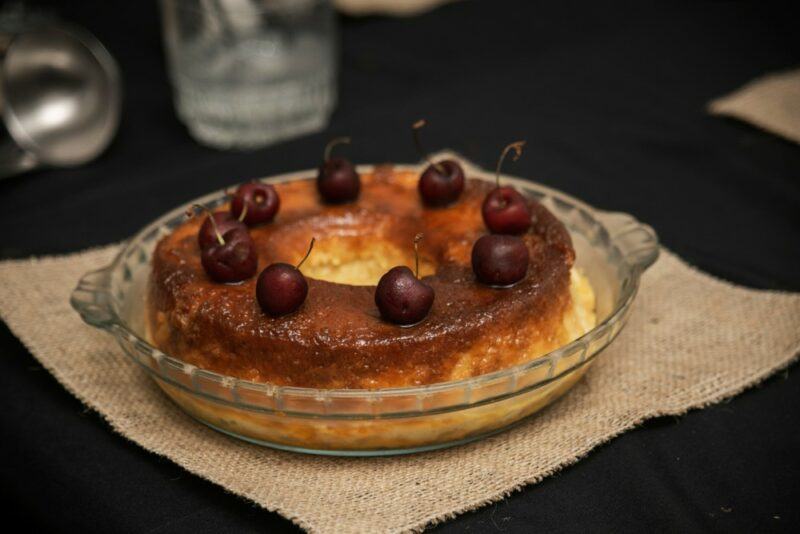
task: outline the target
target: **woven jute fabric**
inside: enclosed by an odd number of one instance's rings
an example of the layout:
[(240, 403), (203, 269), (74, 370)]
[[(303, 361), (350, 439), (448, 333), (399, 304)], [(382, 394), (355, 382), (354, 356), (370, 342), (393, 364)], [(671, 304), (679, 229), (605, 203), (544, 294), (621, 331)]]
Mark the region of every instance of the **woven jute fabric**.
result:
[(518, 427), (476, 443), (440, 451), (406, 456), (368, 459), (317, 457), (272, 450), (241, 442), (211, 430), (184, 415), (151, 381), (144, 370), (124, 356), (110, 335), (83, 324), (68, 303), (70, 293), (81, 274), (109, 263), (118, 247), (112, 246), (59, 257), (0, 262), (0, 315), (36, 358), (71, 392), (102, 415), (116, 431), (150, 451), (167, 457), (186, 469), (287, 518), (312, 532), (397, 532), (415, 530), (491, 502), (579, 460), (593, 448), (653, 416), (682, 413), (729, 397), (787, 365), (800, 351), (800, 295), (745, 289), (713, 278), (694, 269), (666, 250), (646, 274), (627, 327), (567, 396)]
[(730, 94), (714, 100), (709, 105), (708, 109), (712, 114), (730, 116), (750, 123), (765, 130), (800, 144), (800, 69), (787, 71), (766, 75), (750, 82), (741, 88)]

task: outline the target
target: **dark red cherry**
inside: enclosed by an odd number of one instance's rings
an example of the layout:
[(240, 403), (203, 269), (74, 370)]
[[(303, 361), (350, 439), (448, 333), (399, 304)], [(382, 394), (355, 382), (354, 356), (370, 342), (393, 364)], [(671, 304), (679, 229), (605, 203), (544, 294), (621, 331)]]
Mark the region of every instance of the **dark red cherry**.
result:
[(477, 279), (482, 283), (490, 286), (503, 287), (509, 286), (523, 279), (526, 275), (530, 259), (528, 247), (520, 237), (500, 234), (483, 235), (474, 243), (472, 251), (472, 267)]
[[(224, 211), (219, 211), (207, 216), (200, 228), (198, 235), (198, 243), (201, 249), (203, 249), (213, 244), (218, 243), (216, 232), (218, 231), (222, 234), (234, 229), (241, 231), (247, 234), (247, 229), (246, 225), (235, 218), (230, 212)], [(217, 230), (215, 231), (214, 225), (211, 219), (213, 217)]]
[(501, 234), (520, 234), (526, 232), (531, 225), (531, 216), (526, 199), (516, 190), (508, 186), (504, 186), (493, 189), (486, 197), (482, 206), (482, 213), (485, 224), (491, 232)]
[(465, 182), (463, 170), (459, 164), (452, 160), (444, 160), (430, 164), (421, 175), (418, 184), (418, 189), (424, 203), (430, 206), (444, 206), (455, 202), (463, 191)]
[(233, 196), (231, 203), (231, 212), (235, 219), (240, 219), (249, 226), (271, 222), (279, 210), (280, 204), (280, 199), (273, 185), (257, 182), (249, 182), (239, 186)]
[(428, 161), (429, 165), (420, 176), (418, 187), (419, 192), (424, 203), (430, 206), (443, 206), (451, 203), (458, 199), (464, 188), (465, 183), (463, 170), (459, 164), (452, 160), (443, 160), (435, 163), (429, 159), (423, 149), (419, 136), (419, 130), (426, 125), (426, 120), (420, 120), (412, 125), (412, 129), (415, 145), (420, 156)]
[(374, 298), (381, 315), (384, 320), (400, 325), (413, 325), (424, 319), (428, 314), (432, 306), (435, 296), (433, 288), (418, 279), (419, 268), (418, 243), (422, 236), (420, 234), (415, 237), (414, 243), (416, 262), (416, 273), (406, 266), (397, 266), (391, 269), (382, 276), (377, 285)]
[(384, 320), (401, 325), (411, 325), (419, 322), (426, 317), (432, 306), (434, 299), (434, 290), (428, 285), (416, 278), (410, 268), (403, 266), (396, 266), (382, 276), (375, 291), (375, 302)]
[(531, 216), (526, 199), (512, 187), (499, 185), (501, 165), (507, 153), (511, 150), (515, 150), (514, 162), (518, 159), (525, 142), (521, 141), (508, 145), (503, 151), (498, 162), (496, 175), (497, 187), (487, 194), (482, 205), (482, 213), (485, 224), (491, 232), (501, 234), (520, 234), (526, 232), (531, 225)]
[(274, 317), (282, 316), (296, 311), (305, 302), (308, 292), (308, 285), (304, 275), (300, 272), (300, 267), (309, 255), (313, 247), (315, 240), (312, 238), (309, 248), (305, 256), (297, 266), (284, 263), (274, 263), (265, 268), (258, 277), (256, 287), (256, 299), (264, 312)]
[(360, 190), (360, 177), (352, 163), (347, 159), (340, 157), (330, 157), (330, 152), (334, 145), (351, 142), (348, 137), (334, 139), (326, 145), (323, 162), (319, 168), (317, 178), (317, 187), (320, 194), (327, 203), (340, 203), (351, 202), (358, 197)]
[(294, 266), (286, 263), (273, 263), (264, 269), (258, 277), (256, 288), (257, 299), (263, 311), (274, 317), (285, 315), (296, 311), (303, 303), (307, 297), (308, 289), (307, 281), (300, 271)]
[(233, 283), (242, 281), (253, 276), (257, 270), (257, 255), (253, 241), (246, 232), (234, 227), (221, 235), (221, 239), (217, 239), (214, 243), (202, 249), (201, 256), (201, 262), (208, 276), (218, 283)]

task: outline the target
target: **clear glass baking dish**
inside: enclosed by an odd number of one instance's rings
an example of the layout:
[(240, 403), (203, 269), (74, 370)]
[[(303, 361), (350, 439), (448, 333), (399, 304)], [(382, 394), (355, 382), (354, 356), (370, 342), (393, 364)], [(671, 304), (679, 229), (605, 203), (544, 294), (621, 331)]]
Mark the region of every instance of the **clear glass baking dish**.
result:
[[(219, 431), (258, 444), (288, 450), (320, 454), (362, 456), (409, 453), (462, 444), (501, 431), (529, 416), (564, 394), (582, 377), (594, 360), (623, 328), (639, 286), (641, 273), (658, 258), (658, 239), (653, 229), (626, 214), (601, 211), (556, 190), (529, 181), (506, 177), (505, 182), (540, 200), (566, 225), (573, 238), (578, 266), (590, 280), (596, 295), (597, 326), (584, 336), (552, 352), (521, 365), (477, 377), (417, 387), (362, 390), (297, 388), (252, 382), (203, 370), (159, 351), (149, 343), (145, 323), (145, 303), (151, 256), (157, 242), (185, 220), (186, 207), (198, 202), (214, 207), (226, 202), (223, 190), (189, 202), (157, 219), (128, 241), (111, 264), (82, 276), (70, 300), (86, 323), (111, 332), (127, 355), (142, 366), (169, 397), (194, 418)], [(311, 177), (316, 172), (310, 170), (263, 179), (273, 183)], [(494, 181), (493, 176), (470, 168), (469, 176)]]

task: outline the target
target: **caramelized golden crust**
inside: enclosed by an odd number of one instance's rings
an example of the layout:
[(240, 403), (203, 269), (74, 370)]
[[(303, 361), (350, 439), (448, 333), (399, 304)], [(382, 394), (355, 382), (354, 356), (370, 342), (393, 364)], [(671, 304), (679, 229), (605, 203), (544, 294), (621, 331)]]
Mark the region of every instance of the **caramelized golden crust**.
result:
[[(575, 255), (565, 227), (540, 203), (530, 200), (534, 226), (524, 237), (532, 258), (526, 279), (509, 289), (494, 289), (477, 284), (470, 267), (472, 242), (486, 232), (479, 208), (492, 183), (470, 179), (460, 200), (449, 208), (425, 209), (418, 198), (416, 173), (386, 166), (362, 175), (362, 193), (357, 203), (331, 207), (320, 202), (312, 179), (275, 185), (281, 198), (281, 209), (274, 223), (250, 229), (259, 256), (259, 270), (276, 261), (295, 263), (302, 257), (312, 235), (317, 238), (320, 251), (315, 262), (316, 249), (303, 269), (309, 279), (309, 296), (299, 311), (276, 320), (262, 313), (255, 299), (255, 278), (234, 286), (212, 283), (201, 266), (196, 236), (201, 220), (191, 219), (160, 241), (154, 255), (149, 297), (151, 334), (156, 345), (165, 352), (205, 369), (240, 378), (283, 385), (328, 388), (375, 388), (419, 385), (478, 375), (511, 366), (567, 343), (562, 321), (571, 304), (570, 273)], [(345, 256), (377, 261), (369, 255), (394, 256), (413, 266), (412, 239), (418, 231), (425, 234), (421, 247), (424, 281), (434, 288), (436, 297), (430, 315), (421, 323), (407, 329), (383, 322), (374, 303), (374, 286), (348, 285), (309, 277), (326, 271), (326, 261), (339, 250)]]

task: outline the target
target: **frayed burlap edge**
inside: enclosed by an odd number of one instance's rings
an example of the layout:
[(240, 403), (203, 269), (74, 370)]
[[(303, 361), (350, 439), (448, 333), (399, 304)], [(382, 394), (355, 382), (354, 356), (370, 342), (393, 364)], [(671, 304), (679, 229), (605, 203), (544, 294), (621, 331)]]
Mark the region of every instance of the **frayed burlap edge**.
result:
[(731, 93), (711, 101), (706, 108), (713, 115), (728, 116), (751, 124), (762, 130), (779, 136), (794, 143), (800, 143), (800, 69), (794, 69), (762, 76)]

